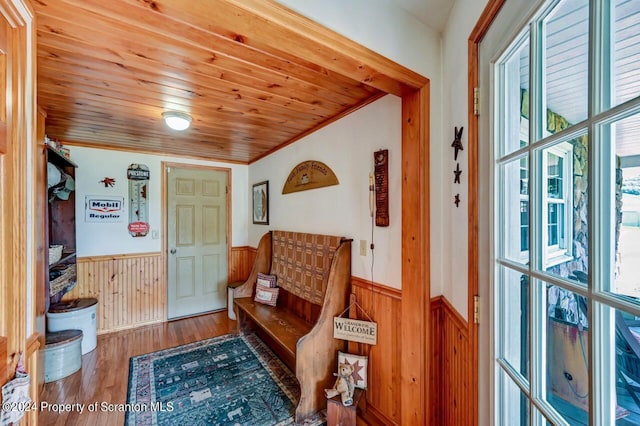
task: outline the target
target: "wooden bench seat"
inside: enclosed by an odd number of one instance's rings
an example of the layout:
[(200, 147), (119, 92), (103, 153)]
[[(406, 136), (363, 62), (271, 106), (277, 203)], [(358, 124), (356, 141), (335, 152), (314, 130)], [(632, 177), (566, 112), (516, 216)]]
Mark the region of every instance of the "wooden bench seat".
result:
[(314, 325), (305, 321), (295, 314), (287, 310), (277, 308), (254, 302), (252, 298), (241, 298), (235, 300), (237, 307), (252, 321), (260, 327), (268, 336), (279, 344), (287, 353), (290, 359), (295, 359), (296, 349), (298, 340), (310, 332)]
[[(234, 303), (238, 333), (256, 332), (295, 374), (300, 386), (300, 398), (296, 411), (295, 419), (298, 424), (326, 406), (325, 388), (331, 388), (335, 380), (333, 375), (337, 367), (337, 352), (345, 349), (345, 341), (333, 339), (333, 318), (341, 314), (347, 306), (351, 275), (351, 240), (333, 236), (280, 231), (270, 231), (261, 238), (249, 279), (233, 289)], [(259, 273), (276, 275), (279, 292), (276, 307), (254, 302), (256, 280)]]

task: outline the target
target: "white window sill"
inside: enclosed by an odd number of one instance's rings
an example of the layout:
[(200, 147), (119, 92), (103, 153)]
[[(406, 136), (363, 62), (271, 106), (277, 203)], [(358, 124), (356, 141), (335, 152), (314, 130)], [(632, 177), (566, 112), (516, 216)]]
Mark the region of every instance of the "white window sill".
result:
[(565, 263), (574, 260), (574, 258), (573, 257), (566, 254), (559, 254), (561, 255), (556, 255), (547, 259), (545, 263), (545, 269)]

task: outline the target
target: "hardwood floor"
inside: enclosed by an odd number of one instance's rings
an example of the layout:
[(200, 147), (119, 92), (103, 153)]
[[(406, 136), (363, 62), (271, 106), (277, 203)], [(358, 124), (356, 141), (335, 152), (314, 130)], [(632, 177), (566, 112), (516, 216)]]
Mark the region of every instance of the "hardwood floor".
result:
[[(50, 410), (44, 409), (39, 414), (39, 425), (104, 425), (124, 424), (124, 412), (110, 412), (101, 410), (102, 403), (113, 404), (126, 404), (128, 380), (129, 358), (135, 356), (196, 341), (229, 333), (233, 330), (235, 323), (227, 319), (227, 310), (221, 312), (149, 326), (102, 335), (98, 336), (97, 348), (82, 357), (82, 368), (77, 372), (61, 380), (45, 384), (41, 397), (41, 409), (46, 402), (52, 405)], [(77, 410), (60, 412), (53, 411), (53, 407), (60, 407), (60, 404), (77, 404), (85, 409), (80, 414)], [(88, 406), (97, 402), (98, 410), (89, 413)]]

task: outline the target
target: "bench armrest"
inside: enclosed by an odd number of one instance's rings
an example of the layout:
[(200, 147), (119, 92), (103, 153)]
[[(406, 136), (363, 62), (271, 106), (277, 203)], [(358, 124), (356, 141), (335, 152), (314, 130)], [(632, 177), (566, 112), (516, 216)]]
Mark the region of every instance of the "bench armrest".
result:
[(333, 317), (340, 315), (347, 305), (350, 290), (351, 276), (351, 240), (344, 240), (336, 251), (331, 265), (325, 294), (319, 318), (309, 333), (298, 340), (296, 354), (296, 375), (301, 387), (301, 397), (296, 412), (296, 422), (306, 418), (316, 409), (324, 405), (325, 395), (323, 389), (330, 388), (335, 383), (331, 373), (335, 371), (338, 351), (344, 351), (346, 347), (346, 341), (333, 338)]

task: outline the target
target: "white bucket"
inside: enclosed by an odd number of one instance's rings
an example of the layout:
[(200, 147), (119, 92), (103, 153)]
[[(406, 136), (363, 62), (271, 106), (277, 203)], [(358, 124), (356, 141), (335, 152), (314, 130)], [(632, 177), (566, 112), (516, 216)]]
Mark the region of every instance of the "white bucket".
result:
[(73, 329), (77, 329), (82, 330), (83, 334), (81, 345), (81, 350), (82, 356), (96, 348), (97, 342), (97, 323), (96, 319), (97, 307), (97, 302), (93, 305), (83, 308), (72, 310), (68, 312), (47, 312), (47, 325), (48, 331), (52, 332)]

